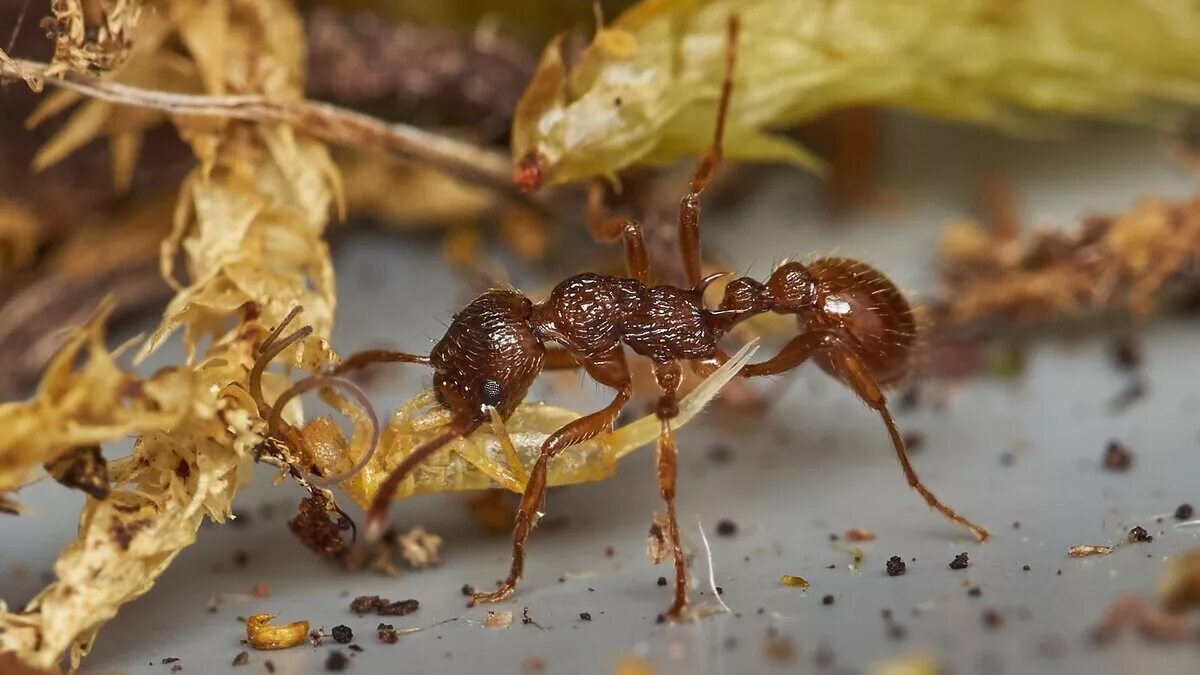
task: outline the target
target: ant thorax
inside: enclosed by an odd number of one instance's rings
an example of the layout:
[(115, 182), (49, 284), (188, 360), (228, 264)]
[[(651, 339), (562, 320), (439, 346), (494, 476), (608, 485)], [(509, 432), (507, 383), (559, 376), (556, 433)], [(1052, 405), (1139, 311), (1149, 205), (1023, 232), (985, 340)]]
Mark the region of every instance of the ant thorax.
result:
[(557, 342), (574, 355), (586, 357), (606, 353), (624, 344), (634, 352), (657, 363), (710, 358), (716, 353), (719, 334), (697, 293), (672, 286), (647, 286), (634, 279), (586, 273), (566, 279), (555, 287), (548, 298), (534, 308), (534, 327), (540, 338)]

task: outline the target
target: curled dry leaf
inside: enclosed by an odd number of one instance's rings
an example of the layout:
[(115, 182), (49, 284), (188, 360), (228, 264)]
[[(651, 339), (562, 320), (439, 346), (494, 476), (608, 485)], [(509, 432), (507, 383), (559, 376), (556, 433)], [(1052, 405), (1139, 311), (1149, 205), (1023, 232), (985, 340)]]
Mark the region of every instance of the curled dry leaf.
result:
[[(722, 75), (727, 18), (736, 13), (742, 21), (736, 81), (725, 148), (736, 159), (812, 163), (809, 154), (769, 131), (813, 119), (825, 112), (865, 103), (904, 108), (937, 116), (1027, 132), (1036, 115), (1053, 114), (1148, 122), (1181, 122), (1180, 107), (1200, 103), (1200, 7), (1188, 0), (1064, 0), (1030, 3), (948, 0), (915, 3), (904, 0), (850, 0), (831, 4), (822, 0), (643, 0), (609, 23), (568, 68), (562, 35), (549, 44), (514, 116), (513, 158), (534, 160), (546, 185), (611, 174), (636, 162), (663, 163), (703, 151), (711, 139)], [(1112, 78), (1112, 68), (1119, 67), (1123, 77)]]
[(249, 616), (245, 623), (247, 637), (251, 646), (258, 650), (274, 650), (285, 649), (301, 645), (307, 641), (310, 625), (306, 619), (286, 624), (274, 625), (270, 622), (276, 617), (270, 614), (260, 613)]

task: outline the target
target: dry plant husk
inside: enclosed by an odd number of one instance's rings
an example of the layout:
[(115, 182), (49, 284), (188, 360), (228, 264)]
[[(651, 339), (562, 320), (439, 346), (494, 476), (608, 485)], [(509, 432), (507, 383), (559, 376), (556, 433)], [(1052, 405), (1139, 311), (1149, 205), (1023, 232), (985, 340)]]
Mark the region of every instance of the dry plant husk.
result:
[(1031, 132), (1044, 115), (1078, 116), (1169, 125), (1180, 121), (1181, 107), (1200, 103), (1200, 6), (1190, 0), (1046, 0), (1039, 2), (864, 0), (644, 0), (598, 31), (591, 45), (568, 65), (562, 51), (563, 35), (550, 42), (515, 114), (512, 151), (515, 159), (538, 155), (544, 185), (608, 175), (634, 163), (663, 163), (701, 152), (711, 140), (722, 75), (727, 18), (736, 13), (742, 22), (735, 87), (725, 145), (728, 157), (740, 160), (785, 161), (811, 165), (814, 159), (795, 143), (770, 133), (852, 105), (883, 105), (1020, 132)]
[[(144, 358), (172, 332), (182, 327), (189, 361), (143, 381), (119, 370), (105, 353), (96, 321), (73, 344), (92, 346), (86, 362), (76, 371), (68, 351), (47, 375), (38, 397), (13, 414), (24, 422), (39, 411), (38, 425), (63, 430), (37, 445), (4, 446), (2, 486), (22, 483), (30, 468), (83, 444), (115, 439), (139, 431), (132, 456), (109, 463), (114, 489), (107, 500), (87, 499), (77, 537), (55, 564), (56, 579), (21, 611), (0, 613), (0, 649), (38, 666), (53, 666), (69, 649), (73, 668), (90, 649), (97, 631), (123, 604), (147, 591), (176, 554), (192, 542), (204, 516), (221, 522), (229, 516), (234, 493), (247, 482), (265, 424), (245, 385), (266, 330), (299, 303), (317, 334), (287, 357), (311, 368), (333, 357), (320, 342), (331, 326), (334, 296), (329, 255), (321, 235), (338, 192), (337, 175), (325, 148), (284, 125), (173, 119), (200, 163), (182, 185), (172, 230), (162, 247), (162, 271), (171, 280), (177, 256), (186, 260), (188, 282), (179, 284), (161, 325), (138, 355)], [(301, 96), (303, 36), (298, 16), (283, 0), (186, 0), (156, 5), (142, 14), (135, 45), (113, 75), (167, 88), (192, 87), (217, 95), (233, 89), (287, 99)], [(40, 163), (49, 163), (102, 134), (136, 150), (142, 130), (161, 119), (157, 114), (92, 100), (83, 102), (43, 150)], [(39, 117), (60, 113), (79, 99), (75, 93), (58, 92), (44, 103)], [(137, 152), (113, 152), (117, 175)], [(284, 383), (273, 377), (266, 385), (272, 397)], [(213, 341), (201, 351), (200, 339), (211, 336)]]
[[(193, 542), (202, 520), (226, 521), (236, 492), (248, 482), (255, 460), (267, 460), (307, 485), (297, 465), (347, 465), (367, 453), (370, 426), (364, 412), (328, 390), (324, 398), (355, 420), (353, 440), (340, 444), (324, 422), (299, 438), (323, 439), (311, 447), (289, 447), (278, 438), (266, 442), (268, 410), (256, 401), (249, 378), (271, 329), (298, 305), (313, 334), (283, 352), (280, 362), (314, 373), (337, 362), (327, 342), (336, 301), (328, 249), (322, 235), (330, 214), (340, 202), (339, 175), (324, 145), (277, 121), (215, 119), (124, 107), (63, 90), (47, 98), (34, 122), (79, 105), (43, 149), (38, 165), (49, 165), (97, 137), (113, 142), (114, 174), (131, 171), (145, 129), (170, 119), (199, 163), (182, 184), (170, 231), (161, 245), (161, 272), (176, 292), (159, 326), (135, 353), (138, 360), (148, 357), (171, 334), (182, 329), (187, 361), (141, 378), (117, 362), (133, 345), (108, 353), (103, 328), (109, 304), (69, 337), (32, 400), (0, 407), (9, 434), (0, 441), (0, 493), (26, 485), (40, 467), (91, 446), (137, 434), (131, 455), (107, 463), (111, 486), (106, 499), (87, 498), (76, 536), (55, 562), (56, 578), (23, 609), (0, 606), (0, 650), (36, 667), (54, 667), (68, 653), (73, 669), (90, 650), (101, 627), (125, 604), (149, 590), (176, 555)], [(141, 13), (135, 41), (111, 76), (170, 91), (195, 90), (211, 95), (260, 94), (275, 102), (301, 98), (304, 37), (296, 14), (285, 0), (179, 0), (153, 3)], [(611, 473), (613, 461), (656, 436), (658, 423), (649, 417), (564, 456), (555, 473), (555, 483), (600, 479)], [(490, 459), (495, 436), (464, 440), (468, 458), (458, 483), (425, 479), (425, 491), (474, 488), (498, 484), (514, 487)], [(522, 461), (528, 461), (546, 436), (576, 413), (533, 403), (521, 407), (513, 427)], [(369, 502), (382, 470), (398, 461), (422, 436), (398, 426), (374, 459), (386, 464), (345, 483), (354, 499)], [(701, 386), (685, 410), (694, 415), (740, 362)], [(274, 401), (289, 385), (289, 379), (269, 372), (263, 379), (264, 401)], [(284, 418), (299, 425), (299, 406), (289, 406)], [(428, 392), (416, 400), (423, 407), (433, 400)], [(19, 510), (6, 493), (5, 510)]]
[(1021, 236), (993, 232), (979, 223), (961, 220), (950, 224), (943, 233), (939, 255), (945, 286), (943, 293), (927, 304), (934, 331), (989, 329), (1001, 325), (1027, 324), (1100, 313), (1120, 313), (1143, 318), (1159, 308), (1173, 285), (1194, 288), (1200, 276), (1200, 198), (1179, 201), (1145, 198), (1123, 213), (1086, 216), (1072, 226), (1057, 230), (1040, 230)]

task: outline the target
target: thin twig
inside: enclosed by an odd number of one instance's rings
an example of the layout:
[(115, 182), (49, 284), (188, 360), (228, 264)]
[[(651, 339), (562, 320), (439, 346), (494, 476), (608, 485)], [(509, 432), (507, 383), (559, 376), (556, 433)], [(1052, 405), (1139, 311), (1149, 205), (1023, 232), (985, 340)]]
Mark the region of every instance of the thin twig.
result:
[(307, 100), (277, 101), (258, 96), (209, 96), (171, 93), (141, 88), (73, 73), (64, 74), (61, 78), (43, 78), (48, 64), (13, 58), (13, 64), (0, 61), (0, 75), (16, 77), (36, 77), (54, 86), (71, 90), (92, 98), (116, 104), (156, 110), (172, 114), (248, 121), (285, 123), (322, 140), (339, 145), (362, 150), (379, 149), (433, 165), (465, 181), (501, 191), (511, 196), (520, 195), (512, 180), (510, 161), (500, 153), (404, 124), (393, 123), (340, 107)]

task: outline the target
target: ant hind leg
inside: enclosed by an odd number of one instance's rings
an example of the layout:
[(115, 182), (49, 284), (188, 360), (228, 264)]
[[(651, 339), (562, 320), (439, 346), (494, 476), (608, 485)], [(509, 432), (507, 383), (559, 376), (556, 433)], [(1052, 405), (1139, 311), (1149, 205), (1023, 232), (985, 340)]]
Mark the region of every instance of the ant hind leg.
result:
[(831, 353), (834, 357), (831, 361), (841, 378), (866, 404), (879, 413), (887, 429), (896, 454), (910, 486), (920, 494), (929, 506), (951, 521), (967, 529), (981, 542), (989, 537), (988, 531), (942, 503), (922, 482), (910, 462), (905, 442), (887, 405), (886, 397), (866, 365), (850, 346), (836, 333), (825, 331), (814, 331), (795, 336), (773, 359), (744, 367), (741, 375), (748, 377), (780, 374), (798, 366), (818, 352)]

